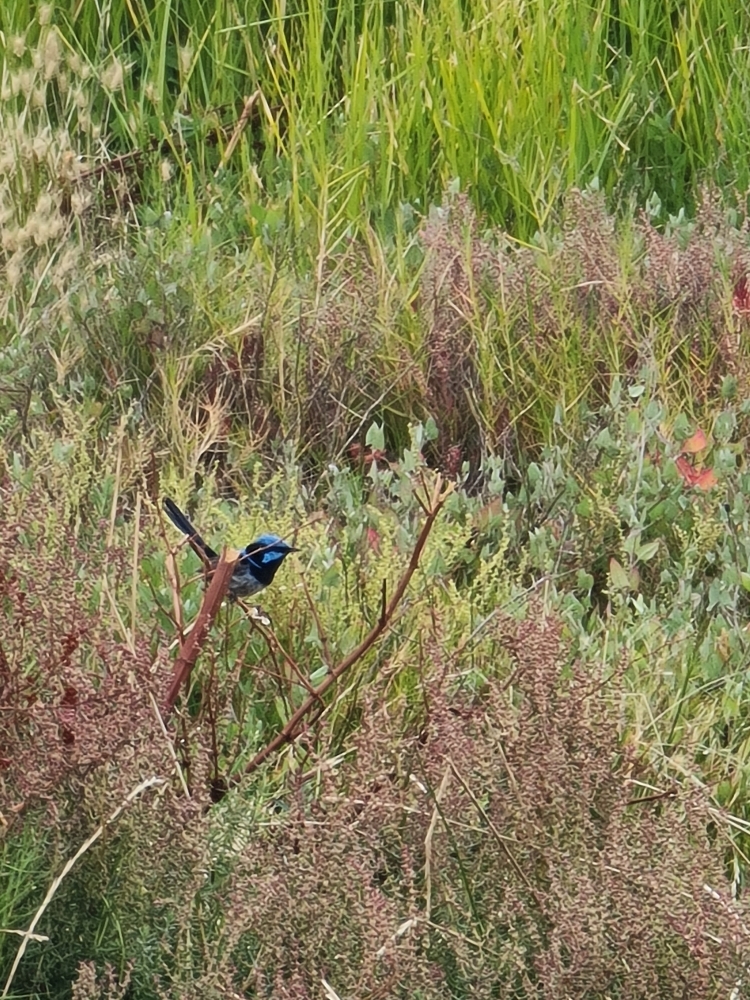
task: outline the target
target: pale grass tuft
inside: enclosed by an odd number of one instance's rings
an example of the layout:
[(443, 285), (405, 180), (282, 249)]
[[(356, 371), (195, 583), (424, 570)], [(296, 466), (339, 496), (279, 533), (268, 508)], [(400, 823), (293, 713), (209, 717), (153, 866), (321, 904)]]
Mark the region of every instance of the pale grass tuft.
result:
[(70, 203), (73, 214), (80, 217), (90, 206), (92, 202), (92, 196), (90, 192), (82, 189), (77, 189), (72, 193)]
[(74, 181), (79, 179), (85, 167), (72, 149), (64, 149), (58, 167), (59, 172), (61, 177), (68, 181)]
[(23, 272), (23, 251), (18, 250), (7, 261), (5, 270), (7, 283), (11, 288), (15, 288), (20, 280)]
[(178, 58), (181, 77), (187, 77), (190, 71), (194, 54), (192, 45), (188, 44), (178, 48)]
[(16, 75), (11, 77), (11, 89), (14, 94), (20, 93), (27, 97), (31, 94), (34, 86), (35, 73), (29, 68), (21, 68)]
[(31, 146), (35, 160), (38, 162), (45, 160), (50, 150), (52, 140), (50, 135), (49, 128), (45, 128), (31, 139)]
[(91, 69), (88, 63), (85, 63), (78, 52), (70, 50), (67, 55), (67, 63), (71, 73), (82, 80), (86, 80), (91, 74)]
[(26, 239), (33, 239), (36, 244), (40, 246), (59, 236), (65, 226), (55, 199), (48, 190), (39, 195), (35, 209), (23, 230)]
[(151, 80), (145, 85), (144, 92), (145, 97), (148, 101), (155, 105), (159, 103), (159, 96), (158, 91), (155, 85)]
[(100, 81), (103, 87), (112, 92), (122, 89), (124, 82), (125, 69), (122, 61), (115, 57), (113, 57), (100, 73)]
[(80, 76), (83, 64), (80, 56), (75, 50), (70, 50), (67, 55), (67, 63), (71, 73), (75, 76)]
[(25, 232), (23, 228), (19, 227), (14, 228), (9, 226), (3, 228), (0, 238), (0, 243), (5, 251), (11, 253), (15, 253), (26, 240)]
[(62, 54), (60, 40), (57, 33), (54, 29), (49, 32), (44, 41), (43, 48), (43, 67), (45, 80), (49, 81), (58, 74), (62, 58)]
[(0, 176), (7, 176), (14, 168), (17, 162), (18, 157), (16, 148), (9, 143), (0, 149)]

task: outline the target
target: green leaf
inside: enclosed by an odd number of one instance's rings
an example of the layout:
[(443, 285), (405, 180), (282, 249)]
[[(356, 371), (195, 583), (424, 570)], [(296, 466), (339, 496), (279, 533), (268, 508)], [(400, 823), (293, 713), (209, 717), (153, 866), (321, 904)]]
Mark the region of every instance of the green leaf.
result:
[(713, 430), (713, 435), (716, 440), (723, 443), (728, 442), (734, 434), (736, 427), (736, 419), (733, 411), (725, 411), (716, 418)]
[(384, 432), (383, 425), (375, 422), (370, 425), (366, 435), (365, 443), (374, 450), (385, 451)]
[(631, 587), (631, 580), (629, 574), (619, 562), (612, 556), (609, 566), (609, 572), (611, 584), (614, 589), (628, 591)]
[(435, 441), (438, 437), (438, 428), (436, 423), (432, 416), (428, 416), (427, 420), (425, 421), (424, 428), (425, 439), (428, 441)]
[(342, 655), (346, 655), (358, 644), (361, 633), (359, 626), (351, 625), (343, 630), (338, 640), (338, 650)]
[(672, 431), (672, 436), (674, 440), (678, 442), (686, 440), (690, 435), (692, 431), (692, 422), (686, 414), (680, 413), (675, 419)]
[(639, 561), (647, 562), (655, 556), (658, 551), (660, 542), (656, 540), (637, 547), (636, 556)]
[(310, 674), (309, 681), (312, 686), (317, 687), (328, 674), (328, 667), (324, 663)]
[(274, 703), (279, 720), (283, 726), (288, 720), (289, 714), (287, 704), (279, 695), (274, 698)]
[(620, 405), (622, 388), (619, 376), (615, 376), (612, 381), (610, 389), (609, 399), (610, 405), (614, 410)]

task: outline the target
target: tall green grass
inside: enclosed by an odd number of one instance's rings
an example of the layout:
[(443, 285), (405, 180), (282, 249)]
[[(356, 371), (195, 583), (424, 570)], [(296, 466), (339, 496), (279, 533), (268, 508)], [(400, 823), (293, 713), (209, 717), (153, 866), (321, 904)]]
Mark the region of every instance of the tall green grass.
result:
[[(184, 194), (205, 208), (206, 196), (246, 97), (258, 91), (249, 127), (225, 166), (250, 216), (261, 222), (280, 213), (298, 236), (311, 229), (311, 241), (333, 249), (347, 232), (368, 220), (397, 229), (401, 204), (425, 210), (453, 180), (469, 191), (484, 214), (525, 240), (543, 226), (570, 185), (597, 183), (612, 196), (632, 190), (642, 203), (652, 197), (672, 214), (694, 202), (697, 183), (708, 178), (744, 190), (748, 182), (748, 10), (731, 2), (650, 5), (602, 0), (583, 5), (564, 0), (404, 3), (343, 0), (329, 5), (272, 2), (186, 3), (33, 4), (10, 0), (0, 10), (0, 55), (3, 60), (4, 108), (82, 133), (73, 143), (95, 162), (161, 141), (171, 152)], [(67, 109), (66, 87), (80, 84), (88, 96), (78, 116)], [(37, 52), (44, 54), (32, 88), (18, 83)], [(158, 202), (158, 175), (152, 174), (145, 201)]]

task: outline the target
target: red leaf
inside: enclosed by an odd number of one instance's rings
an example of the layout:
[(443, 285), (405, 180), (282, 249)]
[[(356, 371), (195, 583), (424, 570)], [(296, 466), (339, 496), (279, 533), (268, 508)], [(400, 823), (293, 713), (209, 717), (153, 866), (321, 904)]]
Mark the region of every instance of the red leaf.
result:
[(689, 460), (682, 455), (679, 455), (675, 460), (676, 467), (684, 482), (689, 486), (693, 486), (695, 482), (697, 474)]
[(707, 491), (716, 486), (718, 482), (718, 478), (712, 469), (705, 469), (699, 474), (697, 476), (694, 482), (695, 487), (702, 490)]
[(380, 552), (380, 538), (378, 533), (373, 527), (368, 527), (366, 533), (367, 543), (370, 549), (378, 555)]
[(78, 704), (78, 693), (75, 688), (68, 686), (66, 688), (58, 710), (58, 718), (60, 725), (60, 732), (63, 743), (67, 746), (72, 745), (75, 741), (75, 733), (74, 728), (76, 720), (76, 711)]
[(697, 429), (695, 433), (682, 444), (680, 452), (681, 455), (694, 454), (703, 450), (707, 447), (707, 438), (705, 432), (701, 429)]
[(61, 705), (74, 708), (77, 707), (78, 701), (78, 693), (76, 688), (69, 686), (65, 688), (63, 697), (61, 701)]
[(734, 287), (732, 302), (733, 307), (736, 312), (743, 315), (750, 314), (750, 289), (748, 286), (747, 276), (742, 276), (736, 283)]
[(690, 487), (695, 487), (706, 492), (718, 484), (718, 478), (715, 472), (711, 469), (696, 470), (690, 462), (684, 455), (680, 455), (675, 460), (676, 467), (685, 484)]

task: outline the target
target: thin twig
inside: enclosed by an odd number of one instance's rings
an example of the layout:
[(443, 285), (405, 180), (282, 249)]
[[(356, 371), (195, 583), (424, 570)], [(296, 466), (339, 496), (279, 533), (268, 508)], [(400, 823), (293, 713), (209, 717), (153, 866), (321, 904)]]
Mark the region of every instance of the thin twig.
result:
[(368, 652), (380, 637), (391, 621), (418, 566), (422, 552), (439, 513), (453, 488), (451, 484), (443, 491), (443, 480), (439, 475), (435, 482), (423, 526), (411, 556), (409, 564), (377, 622), (358, 646), (335, 667), (331, 669), (328, 675), (291, 716), (282, 730), (258, 752), (245, 768), (245, 773), (251, 773), (283, 746), (292, 742), (298, 737), (300, 728), (314, 705), (319, 704), (323, 695), (345, 673)]
[(495, 840), (506, 856), (511, 865), (530, 893), (541, 910), (542, 903), (538, 893), (514, 856), (506, 843), (506, 839), (513, 840), (512, 838), (506, 838), (498, 832), (494, 824), (468, 784), (455, 766), (454, 762), (450, 759), (450, 768), (491, 832)]
[(37, 939), (34, 931), (62, 882), (78, 861), (101, 836), (106, 828), (114, 823), (130, 803), (145, 791), (152, 787), (165, 784), (165, 779), (154, 776), (143, 781), (130, 792), (123, 801), (81, 846), (72, 858), (66, 863), (61, 872), (53, 881), (49, 888), (41, 905), (35, 914), (27, 931), (21, 932), (23, 937), (0, 998), (6, 998), (29, 940)]
[(178, 779), (181, 785), (186, 798), (191, 799), (190, 792), (185, 778), (184, 771), (175, 751), (174, 741), (170, 736), (168, 732), (163, 718), (153, 693), (149, 692), (149, 697), (153, 713), (164, 738), (167, 750), (173, 761)]
[(303, 687), (305, 687), (309, 694), (314, 695), (315, 689), (305, 675), (302, 669), (292, 656), (281, 644), (274, 632), (266, 628), (253, 619), (250, 619), (254, 627), (264, 638), (271, 652), (275, 650), (279, 652), (292, 673)]
[(435, 796), (433, 811), (425, 838), (425, 863), (424, 867), (425, 879), (425, 918), (429, 921), (431, 914), (432, 888), (432, 842), (439, 815), (439, 804), (445, 796), (450, 780), (451, 768), (446, 768), (439, 788)]
[(260, 90), (258, 89), (249, 97), (245, 99), (244, 107), (222, 156), (221, 161), (214, 174), (214, 179), (218, 178), (231, 158), (244, 130), (248, 124), (254, 106), (260, 95)]

